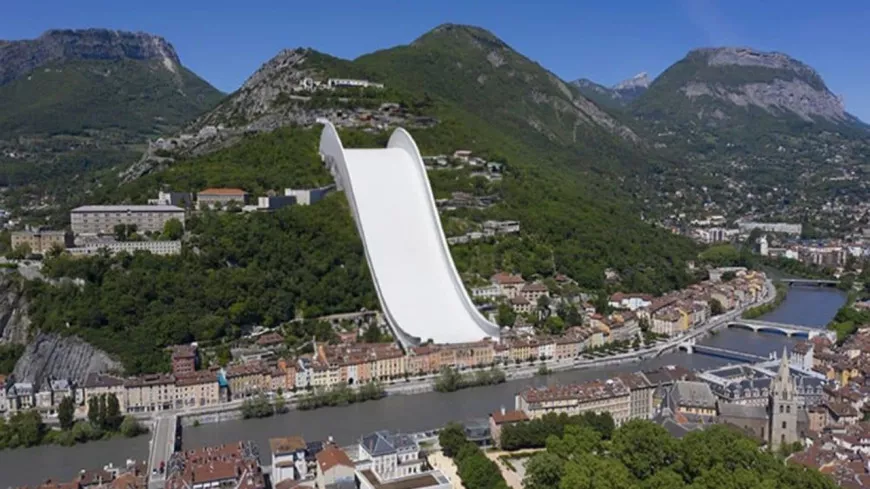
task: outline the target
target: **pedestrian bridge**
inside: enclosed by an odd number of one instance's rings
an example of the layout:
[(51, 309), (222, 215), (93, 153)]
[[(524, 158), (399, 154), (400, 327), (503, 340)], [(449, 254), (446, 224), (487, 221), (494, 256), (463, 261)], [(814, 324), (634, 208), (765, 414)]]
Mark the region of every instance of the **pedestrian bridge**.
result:
[(725, 359), (751, 363), (767, 361), (772, 358), (750, 353), (716, 347), (705, 345), (697, 344), (695, 338), (679, 344), (678, 348), (690, 354), (701, 354)]
[(822, 335), (832, 338), (834, 332), (818, 327), (813, 327), (757, 320), (747, 320), (741, 319), (730, 321), (727, 325), (728, 328), (739, 328), (761, 333), (770, 333), (781, 334), (790, 337), (804, 337), (810, 339)]

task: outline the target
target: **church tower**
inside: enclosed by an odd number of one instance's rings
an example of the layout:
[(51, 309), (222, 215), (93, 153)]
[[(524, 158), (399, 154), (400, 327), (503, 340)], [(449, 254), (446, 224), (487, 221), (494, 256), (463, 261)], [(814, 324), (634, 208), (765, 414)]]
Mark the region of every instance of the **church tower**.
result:
[(798, 441), (798, 404), (796, 396), (796, 386), (791, 378), (787, 351), (784, 347), (778, 372), (771, 385), (769, 405), (770, 413), (770, 424), (768, 432), (769, 436), (768, 444), (771, 450), (777, 450), (780, 446)]

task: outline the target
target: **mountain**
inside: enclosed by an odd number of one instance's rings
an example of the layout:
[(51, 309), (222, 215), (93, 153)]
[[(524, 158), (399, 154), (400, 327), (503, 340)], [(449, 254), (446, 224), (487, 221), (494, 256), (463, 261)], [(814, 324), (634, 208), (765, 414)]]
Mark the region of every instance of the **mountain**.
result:
[(603, 107), (610, 109), (621, 109), (645, 92), (651, 82), (646, 72), (642, 72), (629, 79), (623, 81), (611, 87), (607, 87), (585, 78), (578, 79), (571, 83), (578, 88), (581, 94)]
[(759, 51), (747, 48), (722, 47), (692, 50), (687, 56), (670, 67), (655, 80), (633, 106), (635, 114), (647, 119), (666, 118), (689, 118), (715, 127), (746, 123), (746, 117), (763, 117), (807, 122), (854, 123), (858, 120), (847, 113), (841, 99), (830, 91), (818, 73), (809, 66), (782, 53)]
[[(870, 188), (862, 183), (870, 176), (865, 163), (870, 153), (870, 133), (862, 122), (847, 112), (842, 100), (829, 89), (818, 72), (806, 64), (782, 53), (734, 47), (694, 49), (655, 79), (646, 91), (625, 108), (634, 120), (628, 123), (650, 144), (673, 162), (678, 162), (679, 175), (669, 173), (664, 180), (670, 195), (661, 200), (680, 200), (687, 215), (717, 212), (732, 216), (752, 215), (758, 218), (807, 222), (808, 209), (832, 205), (848, 207), (870, 197)], [(821, 218), (817, 225), (831, 227), (835, 219)]]
[(124, 32), (101, 29), (81, 30), (50, 30), (34, 40), (0, 41), (0, 183), (16, 186), (38, 184), (37, 195), (62, 189), (70, 179), (88, 178), (98, 171), (135, 157), (142, 149), (148, 138), (175, 131), (188, 120), (216, 104), (222, 96), (220, 92), (183, 66), (173, 47), (163, 38), (149, 34)]
[(594, 135), (614, 135), (625, 141), (634, 142), (638, 140), (633, 131), (615, 119), (554, 74), (514, 50), (504, 42), (485, 29), (465, 25), (445, 24), (434, 29), (407, 45), (380, 51), (358, 58), (354, 63), (394, 80), (401, 88), (419, 90), (448, 99), (479, 116), (488, 118), (496, 125), (542, 136), (551, 142), (570, 145)]

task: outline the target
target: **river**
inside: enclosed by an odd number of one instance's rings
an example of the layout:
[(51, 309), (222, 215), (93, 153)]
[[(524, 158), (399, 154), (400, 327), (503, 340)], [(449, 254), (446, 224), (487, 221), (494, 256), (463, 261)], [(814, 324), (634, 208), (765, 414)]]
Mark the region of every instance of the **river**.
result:
[[(677, 352), (652, 360), (608, 368), (557, 373), (549, 376), (508, 382), (500, 385), (470, 389), (447, 394), (429, 393), (406, 396), (392, 396), (379, 401), (348, 406), (307, 411), (292, 411), (286, 414), (265, 419), (232, 421), (184, 428), (183, 440), (185, 449), (249, 439), (258, 443), (264, 462), (268, 462), (268, 438), (300, 434), (308, 440), (321, 440), (331, 436), (339, 443), (351, 443), (364, 433), (380, 429), (403, 431), (420, 431), (440, 427), (450, 421), (483, 418), (500, 407), (512, 408), (514, 395), (525, 386), (571, 382), (607, 377), (620, 372), (652, 369), (664, 365), (677, 364), (692, 369), (705, 369), (726, 364), (726, 360)], [(96, 468), (107, 463), (123, 464), (126, 459), (147, 460), (148, 436), (131, 439), (114, 439), (70, 447), (44, 446), (0, 452), (0, 489), (10, 485), (36, 484), (49, 477), (67, 481), (83, 468)], [(780, 307), (759, 319), (809, 326), (824, 327), (845, 301), (845, 294), (835, 289), (794, 287)], [(699, 341), (704, 344), (762, 355), (791, 346), (798, 340), (774, 334), (761, 334), (739, 329), (724, 329)]]

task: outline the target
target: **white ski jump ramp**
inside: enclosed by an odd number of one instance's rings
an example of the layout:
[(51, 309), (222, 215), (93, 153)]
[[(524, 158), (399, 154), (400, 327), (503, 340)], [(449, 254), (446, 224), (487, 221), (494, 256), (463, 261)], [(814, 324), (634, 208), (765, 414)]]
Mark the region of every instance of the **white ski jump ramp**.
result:
[(424, 165), (415, 142), (405, 130), (400, 128), (393, 132), (385, 149), (344, 149), (334, 125), (326, 123), (320, 139), (320, 152), (336, 179), (339, 188), (344, 190), (364, 246), (366, 257), (382, 309), (393, 331), (404, 345), (412, 345), (432, 339), (437, 343), (464, 343), (499, 336), (499, 327), (488, 321), (480, 314), (467, 294), (455, 267), (444, 235)]

